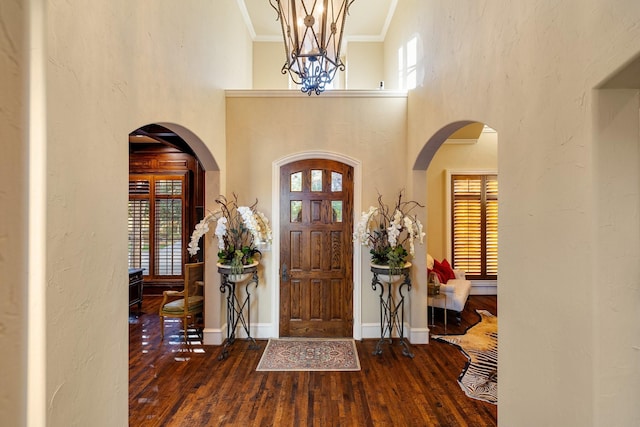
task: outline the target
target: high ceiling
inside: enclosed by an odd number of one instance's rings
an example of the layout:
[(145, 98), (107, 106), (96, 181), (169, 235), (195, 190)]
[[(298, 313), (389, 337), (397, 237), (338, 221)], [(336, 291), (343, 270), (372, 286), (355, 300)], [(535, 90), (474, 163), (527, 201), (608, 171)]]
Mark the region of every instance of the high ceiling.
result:
[[(344, 38), (349, 41), (372, 42), (380, 42), (384, 40), (389, 24), (394, 13), (398, 0), (355, 0), (351, 5), (346, 21)], [(237, 0), (248, 28), (254, 41), (282, 41), (280, 22), (276, 20), (277, 15), (268, 0)], [(170, 130), (157, 125), (148, 125), (133, 132), (130, 136), (131, 150), (142, 149), (155, 146), (159, 144), (189, 152), (188, 146), (180, 137)]]
[[(388, 27), (396, 7), (398, 0), (355, 0), (350, 7), (345, 26), (345, 37), (347, 41), (383, 41)], [(237, 0), (254, 41), (282, 41), (280, 22), (276, 20), (277, 15), (275, 10), (270, 6), (269, 0)]]

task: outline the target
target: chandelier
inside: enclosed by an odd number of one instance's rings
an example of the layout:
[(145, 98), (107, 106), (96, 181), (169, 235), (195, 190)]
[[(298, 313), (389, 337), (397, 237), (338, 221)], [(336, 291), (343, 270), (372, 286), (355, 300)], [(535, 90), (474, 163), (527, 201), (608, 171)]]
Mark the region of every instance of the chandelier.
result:
[(286, 59), (281, 71), (284, 74), (289, 73), (294, 83), (301, 85), (301, 91), (310, 95), (313, 91), (318, 95), (324, 91), (327, 84), (332, 82), (338, 69), (344, 72), (345, 66), (340, 57), (340, 48), (344, 31), (344, 25), (349, 6), (356, 0), (269, 0), (272, 7), (277, 11), (283, 34)]

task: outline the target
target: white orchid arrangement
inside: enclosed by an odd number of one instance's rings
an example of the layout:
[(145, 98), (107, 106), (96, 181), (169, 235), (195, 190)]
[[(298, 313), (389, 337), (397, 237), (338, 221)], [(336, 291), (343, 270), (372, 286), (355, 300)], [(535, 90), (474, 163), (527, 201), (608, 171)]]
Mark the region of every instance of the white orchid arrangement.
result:
[[(411, 211), (417, 207), (424, 207), (417, 202), (413, 201), (402, 201), (402, 191), (400, 191), (396, 204), (391, 210), (382, 200), (382, 195), (378, 196), (378, 207), (371, 206), (367, 211), (363, 213), (354, 233), (354, 241), (359, 241), (364, 245), (369, 247), (373, 263), (379, 265), (387, 265), (392, 268), (402, 268), (410, 254), (411, 258), (415, 253), (415, 242), (423, 243), (424, 235), (423, 226), (415, 215), (410, 215)], [(408, 252), (404, 245), (408, 245)]]
[(215, 221), (216, 225), (214, 233), (218, 241), (218, 263), (234, 266), (239, 266), (251, 264), (257, 255), (262, 255), (258, 248), (262, 244), (269, 244), (272, 240), (272, 232), (268, 220), (264, 214), (256, 210), (257, 202), (250, 206), (238, 206), (237, 195), (233, 194), (233, 199), (229, 200), (222, 195), (216, 201), (220, 207), (219, 211), (209, 213), (197, 224), (192, 234), (188, 249), (190, 255), (196, 255), (199, 250), (199, 241), (209, 230), (209, 224)]

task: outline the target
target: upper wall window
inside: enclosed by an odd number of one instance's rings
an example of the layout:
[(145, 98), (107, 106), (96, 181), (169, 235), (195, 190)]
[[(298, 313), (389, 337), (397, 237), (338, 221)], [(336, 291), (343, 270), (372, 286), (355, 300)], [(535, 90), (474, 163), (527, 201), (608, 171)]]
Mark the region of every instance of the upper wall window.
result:
[(398, 76), (399, 88), (408, 90), (413, 89), (417, 86), (418, 49), (418, 41), (417, 37), (412, 37), (405, 45), (400, 47), (398, 51)]

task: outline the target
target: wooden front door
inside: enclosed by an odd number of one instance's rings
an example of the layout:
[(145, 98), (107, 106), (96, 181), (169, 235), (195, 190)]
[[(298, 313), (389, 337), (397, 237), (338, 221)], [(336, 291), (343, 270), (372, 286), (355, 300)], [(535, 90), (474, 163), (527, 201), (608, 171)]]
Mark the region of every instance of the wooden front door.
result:
[(318, 159), (296, 161), (281, 167), (280, 224), (280, 337), (353, 337), (352, 221), (353, 215), (353, 168), (337, 161)]

